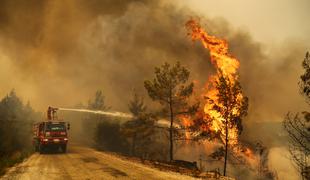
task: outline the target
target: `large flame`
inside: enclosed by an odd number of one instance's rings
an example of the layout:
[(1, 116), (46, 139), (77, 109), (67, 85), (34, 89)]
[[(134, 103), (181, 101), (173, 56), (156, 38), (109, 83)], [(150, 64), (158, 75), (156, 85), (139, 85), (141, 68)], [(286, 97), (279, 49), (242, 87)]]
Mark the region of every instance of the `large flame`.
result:
[[(210, 52), (211, 62), (215, 67), (217, 71), (217, 73), (209, 78), (209, 80), (206, 86), (206, 91), (204, 95), (210, 100), (204, 105), (204, 119), (208, 120), (212, 119), (209, 129), (214, 131), (220, 133), (222, 140), (225, 140), (226, 133), (224, 129), (223, 129), (225, 121), (224, 114), (218, 111), (214, 110), (214, 105), (219, 107), (223, 107), (223, 102), (220, 102), (218, 98), (219, 92), (216, 86), (216, 82), (218, 82), (221, 75), (230, 82), (229, 86), (233, 86), (237, 82), (238, 78), (237, 74), (239, 66), (239, 61), (231, 55), (228, 51), (228, 45), (227, 41), (208, 34), (201, 26), (196, 20), (190, 19), (186, 24), (190, 36), (193, 41), (200, 40), (205, 48), (209, 49)], [(229, 144), (234, 145), (238, 144), (238, 129), (235, 127), (229, 128), (228, 132)], [(243, 96), (240, 92), (236, 97), (235, 101), (241, 103)], [(238, 115), (238, 108), (232, 108), (231, 111), (234, 115)]]
[[(239, 61), (229, 53), (227, 41), (214, 36), (209, 35), (201, 26), (198, 21), (191, 19), (186, 24), (190, 37), (194, 41), (200, 40), (204, 47), (210, 51), (211, 62), (214, 66), (216, 70), (216, 74), (212, 75), (208, 80), (203, 95), (207, 100), (203, 107), (203, 111), (199, 111), (196, 115), (198, 120), (195, 125), (196, 127), (197, 123), (201, 132), (211, 132), (211, 134), (219, 134), (221, 141), (225, 143), (226, 133), (228, 133), (228, 144), (235, 157), (237, 157), (245, 160), (250, 167), (258, 167), (259, 162), (257, 156), (254, 152), (254, 149), (246, 146), (239, 141), (239, 129), (235, 126), (229, 126), (228, 131), (226, 131), (225, 126), (227, 121), (224, 111), (229, 112), (230, 116), (237, 117), (241, 114), (242, 106), (245, 101), (245, 96), (243, 96), (242, 91), (234, 91), (233, 87), (237, 85), (239, 76), (238, 78)], [(225, 80), (229, 90), (231, 90), (235, 92), (230, 103), (229, 110), (225, 109), (229, 106), (224, 106), (224, 102), (219, 99), (220, 95), (221, 95), (217, 86), (221, 79), (221, 78)], [(189, 117), (185, 118), (182, 118), (184, 127), (187, 127), (192, 125)], [(186, 133), (186, 138), (189, 138), (189, 132)], [(225, 110), (218, 110), (223, 109)]]
[(184, 116), (180, 116), (180, 118), (182, 123), (185, 128), (185, 139), (188, 144), (188, 139), (189, 141), (191, 136), (190, 133), (187, 129), (191, 126), (192, 126), (192, 121), (191, 121), (189, 116), (183, 115)]

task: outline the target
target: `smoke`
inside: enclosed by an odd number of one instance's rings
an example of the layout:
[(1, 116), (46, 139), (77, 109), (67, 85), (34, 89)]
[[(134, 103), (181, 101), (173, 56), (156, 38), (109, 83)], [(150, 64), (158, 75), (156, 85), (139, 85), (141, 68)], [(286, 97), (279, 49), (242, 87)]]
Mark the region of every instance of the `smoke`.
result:
[[(209, 67), (209, 62), (204, 60), (208, 55), (200, 48), (193, 48), (186, 36), (184, 25), (187, 16), (170, 6), (162, 6), (151, 1), (128, 1), (114, 4), (110, 1), (95, 1), (79, 2), (73, 1), (36, 3), (38, 1), (20, 2), (4, 1), (0, 11), (4, 14), (0, 31), (0, 50), (3, 57), (2, 67), (9, 66), (10, 72), (0, 74), (4, 77), (10, 77), (13, 81), (3, 79), (3, 94), (9, 89), (14, 88), (33, 103), (36, 108), (44, 109), (50, 104), (56, 104), (67, 106), (86, 100), (97, 89), (103, 89), (110, 104), (116, 109), (127, 110), (127, 104), (131, 89), (135, 88), (143, 92), (143, 80), (151, 77), (154, 67), (165, 61), (174, 62), (178, 60), (185, 62), (199, 71), (193, 73), (197, 79), (201, 77), (207, 78), (208, 71), (201, 67)], [(109, 5), (117, 7), (115, 12), (111, 10)], [(202, 77), (199, 72), (204, 72)], [(178, 17), (179, 13), (183, 17)]]
[(283, 148), (272, 148), (270, 151), (269, 157), (270, 165), (270, 169), (276, 170), (276, 171), (278, 175), (279, 179), (301, 179), (301, 178), (298, 174), (298, 173), (295, 168), (291, 162), (290, 155), (287, 149)]
[[(66, 107), (85, 101), (98, 89), (103, 89), (106, 97), (106, 101), (114, 110), (127, 111), (127, 103), (131, 95), (131, 91), (134, 87), (140, 94), (146, 94), (143, 85), (143, 81), (152, 77), (154, 67), (159, 65), (166, 61), (172, 63), (179, 61), (190, 69), (192, 79), (200, 82), (197, 87), (202, 88), (208, 77), (214, 70), (209, 60), (209, 53), (198, 43), (192, 43), (186, 35), (184, 24), (191, 16), (200, 16), (186, 8), (181, 8), (170, 3), (150, 0), (92, 0), (82, 1), (66, 0), (62, 1), (20, 0), (13, 1), (7, 0), (2, 0), (0, 7), (0, 77), (1, 85), (0, 94), (4, 95), (13, 87), (25, 100), (29, 100), (36, 109), (45, 110), (48, 105), (53, 104)], [(301, 42), (286, 41), (282, 47), (269, 47), (254, 41), (249, 33), (235, 27), (222, 18), (212, 18), (202, 17), (201, 20), (209, 33), (227, 39), (232, 53), (241, 61), (240, 72), (241, 83), (245, 93), (249, 97), (250, 103), (249, 116), (243, 121), (246, 127), (243, 134), (245, 139), (250, 140), (275, 141), (275, 137), (271, 137), (267, 133), (261, 134), (262, 126), (257, 126), (257, 122), (272, 122), (281, 120), (287, 110), (295, 111), (305, 107), (304, 100), (299, 96), (297, 84), (301, 70), (301, 63), (306, 50)]]
[[(187, 39), (184, 23), (191, 16), (196, 14), (190, 10), (177, 8), (171, 4), (145, 0), (117, 1), (106, 0), (102, 1), (93, 0), (89, 1), (72, 1), (68, 0), (63, 2), (30, 0), (26, 2), (22, 1), (8, 1), (3, 1), (0, 10), (1, 17), (0, 26), (1, 77), (3, 88), (0, 93), (5, 94), (10, 88), (15, 88), (37, 108), (44, 109), (50, 104), (56, 104), (67, 106), (86, 100), (97, 89), (103, 89), (110, 104), (114, 108), (125, 111), (130, 94), (130, 90), (134, 88), (144, 93), (143, 80), (152, 77), (153, 67), (160, 65), (163, 61), (173, 62), (180, 61), (188, 66), (191, 71), (192, 78), (199, 81), (201, 87), (214, 70), (210, 64), (208, 52), (197, 43), (193, 44)], [(301, 46), (290, 45), (286, 48), (277, 49), (266, 53), (262, 45), (253, 41), (248, 33), (235, 29), (224, 20), (219, 18), (213, 19), (202, 18), (209, 32), (229, 40), (232, 53), (241, 60), (241, 73), (242, 85), (251, 102), (250, 119), (269, 121), (281, 117), (285, 110), (293, 108), (292, 104), (301, 104), (296, 84), (298, 79), (299, 63), (303, 58), (304, 50)]]

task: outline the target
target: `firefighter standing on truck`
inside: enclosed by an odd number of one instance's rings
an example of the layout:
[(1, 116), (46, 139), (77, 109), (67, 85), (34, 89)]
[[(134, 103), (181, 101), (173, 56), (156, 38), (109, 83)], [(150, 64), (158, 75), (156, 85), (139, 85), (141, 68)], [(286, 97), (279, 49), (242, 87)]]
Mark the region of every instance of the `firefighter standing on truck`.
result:
[(49, 150), (60, 150), (64, 153), (66, 152), (67, 148), (68, 139), (68, 135), (67, 130), (71, 129), (70, 128), (70, 124), (63, 121), (59, 121), (57, 116), (57, 112), (58, 108), (48, 107), (47, 114), (47, 121), (37, 122), (39, 123), (34, 124), (33, 129), (33, 145), (35, 150), (41, 152), (39, 153), (43, 153)]

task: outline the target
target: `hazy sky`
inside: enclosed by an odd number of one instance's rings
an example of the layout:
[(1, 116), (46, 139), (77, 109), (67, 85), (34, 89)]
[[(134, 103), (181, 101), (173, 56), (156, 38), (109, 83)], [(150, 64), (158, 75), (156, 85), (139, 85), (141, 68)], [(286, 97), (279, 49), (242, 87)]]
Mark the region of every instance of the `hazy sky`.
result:
[[(264, 112), (269, 117), (261, 117), (257, 119), (268, 119), (281, 119), (284, 112), (293, 108), (299, 109), (298, 105), (303, 101), (298, 92), (297, 82), (301, 71), (301, 63), (308, 46), (303, 45), (309, 40), (307, 34), (310, 30), (309, 12), (306, 8), (310, 6), (310, 1), (302, 0), (243, 1), (239, 0), (173, 0), (169, 1), (145, 0), (68, 0), (64, 1), (18, 0), (0, 0), (0, 98), (14, 88), (25, 101), (29, 100), (36, 109), (42, 110), (51, 105), (64, 106), (69, 107), (80, 102), (87, 102), (97, 89), (103, 89), (107, 99), (107, 103), (117, 110), (127, 111), (127, 103), (131, 95), (131, 89), (135, 88), (146, 95), (143, 85), (144, 80), (152, 77), (154, 67), (159, 65), (164, 61), (172, 62), (181, 61), (192, 71), (191, 77), (198, 79), (203, 83), (212, 72), (212, 66), (208, 58), (208, 52), (197, 42), (194, 46), (186, 35), (184, 24), (192, 16), (205, 18), (203, 23), (213, 35), (218, 35), (228, 40), (233, 54), (240, 59), (241, 63), (240, 71), (243, 88), (250, 98), (253, 109), (250, 114), (256, 118)], [(289, 93), (291, 100), (282, 101)], [(277, 88), (282, 88), (279, 94)]]
[(246, 30), (250, 31), (254, 38), (258, 41), (264, 42), (268, 41), (268, 43), (275, 41), (280, 43), (288, 38), (298, 38), (298, 39), (310, 42), (310, 1), (308, 0), (191, 0), (189, 1), (180, 1), (181, 4), (192, 8), (203, 14), (213, 17), (222, 17), (226, 19), (237, 28), (243, 28)]

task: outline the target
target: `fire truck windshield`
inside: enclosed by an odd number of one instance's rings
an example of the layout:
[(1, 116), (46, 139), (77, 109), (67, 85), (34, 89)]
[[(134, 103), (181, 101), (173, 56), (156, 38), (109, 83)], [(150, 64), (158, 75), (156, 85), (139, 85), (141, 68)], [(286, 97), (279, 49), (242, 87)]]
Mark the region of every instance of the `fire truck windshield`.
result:
[(46, 126), (46, 131), (64, 131), (66, 130), (65, 125), (64, 123), (47, 123)]

